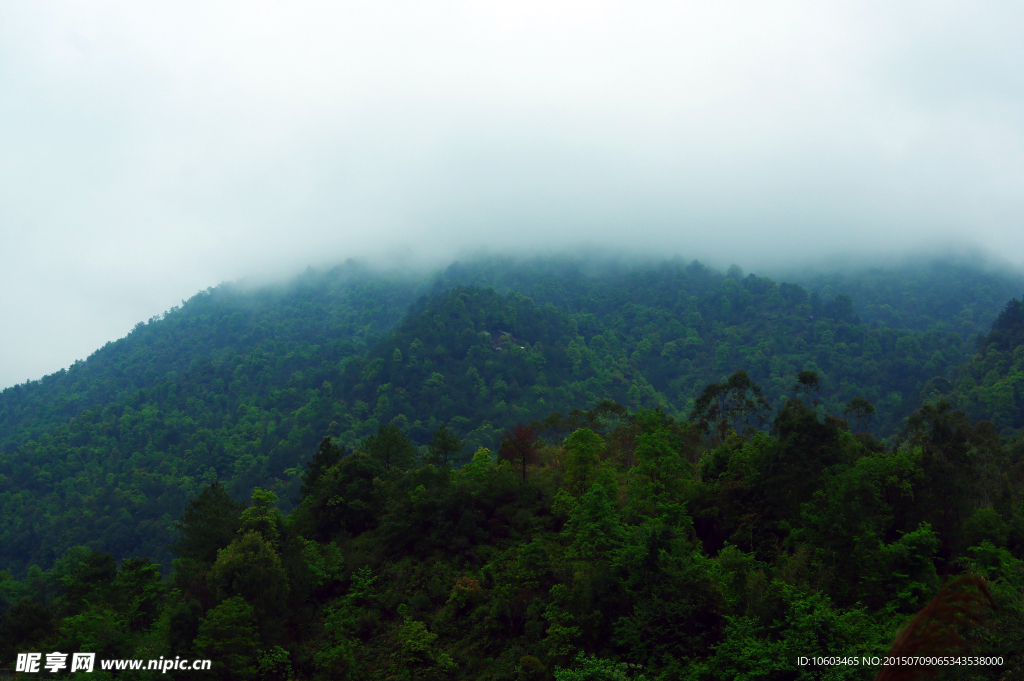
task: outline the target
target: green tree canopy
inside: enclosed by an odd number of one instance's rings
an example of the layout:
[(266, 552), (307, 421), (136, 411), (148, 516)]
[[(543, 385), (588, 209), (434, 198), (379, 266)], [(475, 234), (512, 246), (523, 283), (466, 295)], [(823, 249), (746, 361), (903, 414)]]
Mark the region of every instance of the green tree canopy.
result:
[(380, 425), (376, 434), (370, 436), (363, 441), (360, 448), (382, 464), (386, 470), (404, 470), (415, 464), (416, 454), (413, 444), (401, 429), (393, 425)]

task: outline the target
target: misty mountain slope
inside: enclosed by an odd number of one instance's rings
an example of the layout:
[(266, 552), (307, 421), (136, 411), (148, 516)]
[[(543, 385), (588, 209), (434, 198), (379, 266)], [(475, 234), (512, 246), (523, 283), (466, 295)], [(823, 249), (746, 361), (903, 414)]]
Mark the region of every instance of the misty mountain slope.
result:
[(415, 279), (392, 275), (384, 278), (352, 262), (323, 274), (308, 272), (285, 286), (270, 286), (254, 289), (227, 284), (203, 291), (173, 310), (137, 325), (126, 337), (106, 344), (83, 361), (37, 380), (7, 388), (0, 395), (0, 451), (37, 437), (87, 410), (123, 402), (134, 393), (200, 370), (215, 354), (228, 352), (244, 354), (264, 342), (303, 343), (348, 342), (348, 353), (360, 351), (398, 322), (421, 288)]
[[(863, 659), (883, 655), (898, 632), (961, 570), (984, 573), (995, 607), (960, 621), (958, 631), (974, 650), (997, 658), (970, 678), (1000, 679), (1020, 671), (1024, 530), (1021, 441), (1001, 440), (988, 422), (973, 423), (946, 403), (926, 404), (912, 414), (892, 448), (796, 398), (773, 412), (771, 431), (711, 436), (656, 409), (598, 409), (539, 444), (520, 458), (514, 446), (532, 446), (514, 434), (496, 459), (483, 449), (461, 468), (415, 460), (408, 442), (389, 429), (357, 452), (346, 452), (326, 438), (310, 453), (296, 505), (285, 517), (274, 508), (274, 493), (253, 489), (248, 509), (212, 484), (190, 500), (169, 581), (145, 558), (121, 561), (85, 546), (72, 547), (45, 573), (33, 568), (21, 582), (0, 573), (0, 666), (26, 650), (73, 648), (83, 639), (109, 656), (209, 657), (223, 679), (242, 669), (253, 678), (425, 678), (519, 680), (555, 669), (554, 678), (640, 678), (668, 680), (765, 677), (765, 658), (774, 662), (767, 676), (792, 677), (799, 671), (788, 662), (815, 645)], [(338, 381), (307, 392), (316, 421), (347, 439), (389, 421), (422, 436), (427, 413), (467, 428), (469, 414), (496, 422), (526, 415), (544, 399), (550, 407), (577, 399), (575, 383), (621, 391), (582, 359), (596, 338), (581, 335), (575, 315), (514, 293), (461, 286), (418, 301), (397, 329), (362, 358), (337, 362)], [(1024, 306), (1014, 300), (978, 345), (986, 353), (1017, 352), (1024, 333)], [(772, 325), (805, 323), (772, 308), (772, 286), (745, 278), (768, 293), (752, 300), (770, 338)], [(862, 661), (840, 677), (870, 679), (876, 667)], [(906, 356), (882, 357), (892, 371), (907, 368)], [(482, 426), (465, 435), (481, 442), (488, 434)], [(160, 530), (158, 517), (135, 531)], [(630, 348), (610, 349), (613, 361)], [(137, 498), (153, 488), (127, 490)]]
[[(435, 296), (362, 360), (349, 364), (342, 391), (347, 397), (347, 424), (334, 433), (353, 446), (380, 423), (396, 420), (421, 444), (440, 423), (450, 423), (474, 445), (495, 446), (495, 433), (519, 421), (544, 418), (549, 411), (591, 406), (608, 397), (632, 408), (658, 407), (683, 420), (705, 386), (742, 367), (761, 385), (773, 407), (779, 408), (791, 394), (796, 372), (815, 369), (821, 377), (823, 410), (841, 414), (845, 401), (864, 396), (879, 408), (874, 431), (890, 435), (919, 402), (917, 393), (934, 376), (952, 376), (971, 350), (958, 334), (871, 327), (860, 322), (850, 301), (841, 296), (818, 303), (801, 287), (751, 275), (738, 280), (693, 264), (671, 263), (592, 275), (571, 266), (553, 274), (548, 263), (535, 261), (523, 269), (538, 276), (527, 276), (505, 263), (451, 267), (441, 279), (502, 283), (507, 295), (495, 294), (492, 289), (458, 288)], [(537, 298), (508, 289), (508, 283), (519, 286)], [(506, 345), (500, 345), (502, 332), (509, 332)]]
[(952, 380), (937, 379), (929, 383), (929, 398), (933, 400), (941, 396), (947, 397), (953, 404), (962, 409), (974, 420), (989, 420), (1005, 436), (1024, 430), (1024, 303), (1016, 298), (1009, 301), (993, 325), (990, 332), (977, 338), (975, 355), (966, 363)]
[(819, 305), (839, 294), (848, 295), (854, 302), (856, 312), (865, 322), (924, 331), (931, 329), (959, 333), (966, 341), (979, 334), (985, 334), (1007, 300), (1024, 291), (1024, 277), (1020, 272), (1007, 269), (992, 270), (983, 262), (968, 263), (945, 259), (913, 260), (901, 266), (869, 267), (847, 273), (826, 273), (794, 275), (786, 279), (801, 284), (819, 295)]
[(0, 533), (0, 561), (16, 567), (27, 561), (48, 564), (67, 547), (84, 542), (107, 547), (117, 555), (149, 554), (169, 566), (168, 544), (171, 519), (199, 486), (217, 478), (238, 481), (242, 487), (268, 481), (267, 465), (277, 472), (299, 463), (324, 429), (305, 425), (328, 402), (316, 399), (315, 389), (337, 373), (336, 363), (352, 357), (398, 320), (418, 291), (416, 283), (400, 276), (384, 279), (350, 267), (323, 275), (307, 274), (285, 287), (245, 292), (226, 285), (198, 295), (180, 308), (137, 328), (126, 338), (105, 347), (83, 363), (43, 381), (5, 391), (2, 436), (9, 450), (0, 455), (0, 505), (3, 518), (20, 517), (21, 521)]
[[(1017, 271), (989, 269), (984, 262), (969, 263), (939, 258), (911, 260), (903, 264), (845, 269), (841, 272), (804, 270), (779, 274), (759, 274), (780, 283), (799, 284), (807, 290), (808, 315), (833, 316), (826, 307), (840, 294), (850, 297), (854, 314), (868, 324), (920, 331), (956, 332), (965, 340), (986, 332), (1006, 301), (1024, 291), (1024, 275)], [(433, 285), (436, 292), (457, 284), (494, 288), (500, 292), (517, 291), (541, 303), (550, 303), (576, 311), (573, 305), (586, 305), (586, 313), (603, 314), (628, 302), (659, 307), (674, 301), (673, 281), (685, 274), (688, 294), (701, 296), (718, 288), (726, 276), (742, 281), (745, 275), (736, 265), (725, 272), (713, 270), (696, 261), (687, 263), (680, 259), (633, 264), (617, 259), (538, 257), (522, 259), (495, 256), (454, 263), (439, 275)]]
[[(612, 268), (552, 257), (532, 261), (479, 261), (448, 268), (388, 335), (379, 335), (416, 294), (415, 282), (381, 276), (351, 280), (309, 277), (282, 291), (240, 295), (216, 289), (140, 329), (95, 361), (34, 388), (37, 401), (8, 399), (3, 441), (18, 444), (0, 455), (0, 567), (21, 571), (31, 564), (48, 565), (69, 547), (84, 543), (119, 556), (150, 555), (168, 567), (172, 520), (203, 485), (217, 478), (236, 496), (245, 496), (256, 485), (275, 490), (286, 508), (298, 492), (302, 465), (325, 434), (352, 448), (387, 422), (406, 429), (416, 445), (423, 446), (435, 428), (445, 422), (471, 449), (495, 446), (505, 428), (611, 398), (633, 409), (658, 406), (676, 418), (685, 418), (703, 387), (743, 367), (760, 384), (775, 409), (791, 394), (795, 373), (806, 368), (819, 371), (821, 411), (840, 413), (846, 400), (863, 395), (879, 408), (871, 430), (883, 436), (893, 433), (919, 402), (919, 394), (936, 375), (951, 380), (972, 349), (959, 334), (872, 326), (857, 321), (857, 301), (824, 300), (815, 318), (810, 294), (800, 286), (675, 262)], [(474, 280), (501, 285), (497, 290), (454, 284)], [(91, 404), (68, 419), (69, 405)]]

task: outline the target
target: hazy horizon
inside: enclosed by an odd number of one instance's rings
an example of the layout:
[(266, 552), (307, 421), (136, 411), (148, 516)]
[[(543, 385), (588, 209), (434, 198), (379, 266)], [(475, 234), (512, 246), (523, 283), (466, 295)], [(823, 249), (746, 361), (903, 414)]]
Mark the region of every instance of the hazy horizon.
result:
[[(724, 276), (732, 266), (738, 266), (744, 275), (753, 274), (776, 281), (809, 285), (809, 281), (821, 275), (845, 274), (854, 277), (870, 269), (897, 270), (905, 268), (909, 271), (925, 264), (944, 263), (991, 271), (1024, 282), (1024, 269), (988, 254), (977, 251), (935, 253), (930, 255), (892, 256), (863, 260), (842, 255), (816, 262), (789, 263), (789, 267), (748, 269), (737, 263), (724, 264), (700, 259), (685, 260), (678, 256), (640, 256), (596, 250), (521, 254), (479, 251), (464, 253), (442, 264), (428, 265), (421, 262), (414, 265), (395, 263), (392, 258), (366, 259), (349, 259), (345, 262), (322, 265), (319, 269), (310, 265), (301, 270), (265, 276), (250, 276), (231, 281), (224, 281), (196, 291), (181, 300), (133, 321), (80, 356), (64, 364), (42, 368), (42, 373), (20, 378), (13, 372), (5, 384), (0, 374), (0, 391), (15, 385), (39, 379), (67, 368), (76, 361), (86, 359), (108, 342), (120, 340), (129, 334), (137, 323), (157, 319), (202, 291), (221, 286), (234, 286), (244, 291), (287, 286), (312, 271), (315, 276), (326, 275), (335, 269), (351, 266), (372, 273), (423, 279), (425, 286), (455, 263), (470, 263), (496, 257), (528, 262), (535, 258), (560, 258), (584, 266), (584, 273), (590, 268), (596, 275), (608, 267), (636, 267), (682, 260), (684, 266), (696, 261)], [(810, 285), (810, 290), (818, 290), (821, 286)]]
[(823, 4), (806, 2), (718, 4), (571, 2), (454, 2), (313, 4), (249, 3), (139, 5), (125, 2), (0, 4), (0, 262), (4, 340), (0, 363), (0, 389), (63, 368), (200, 290), (233, 280), (271, 281), (357, 257), (382, 266), (432, 269), (477, 252), (518, 254), (592, 252), (691, 259), (763, 273), (954, 254), (1017, 269), (1024, 265), (1022, 107), (1024, 9), (1009, 3)]

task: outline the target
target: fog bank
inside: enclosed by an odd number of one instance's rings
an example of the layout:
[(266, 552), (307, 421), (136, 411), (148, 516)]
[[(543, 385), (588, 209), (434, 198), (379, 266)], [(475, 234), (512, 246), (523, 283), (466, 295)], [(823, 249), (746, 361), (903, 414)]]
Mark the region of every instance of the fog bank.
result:
[(335, 4), (58, 2), (10, 3), (0, 6), (0, 248), (4, 341), (0, 355), (0, 387), (54, 371), (201, 289), (225, 280), (283, 278), (310, 265), (323, 267), (355, 256), (390, 265), (434, 267), (475, 252), (536, 253), (591, 248), (642, 256), (698, 258), (722, 267), (735, 261), (748, 271), (795, 269), (839, 257), (856, 260), (977, 249), (1015, 265), (1024, 264), (1022, 110), (1024, 8), (1012, 3), (759, 3), (453, 2)]

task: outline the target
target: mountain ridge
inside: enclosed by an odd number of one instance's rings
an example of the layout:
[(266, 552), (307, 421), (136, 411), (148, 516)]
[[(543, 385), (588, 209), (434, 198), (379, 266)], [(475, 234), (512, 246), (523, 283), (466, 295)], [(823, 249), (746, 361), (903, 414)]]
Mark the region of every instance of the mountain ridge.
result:
[[(85, 542), (121, 556), (150, 555), (167, 565), (171, 520), (203, 485), (217, 479), (242, 498), (256, 485), (277, 491), (284, 509), (298, 493), (301, 464), (325, 434), (352, 448), (388, 423), (407, 431), (421, 451), (435, 429), (445, 423), (472, 449), (496, 448), (502, 432), (512, 426), (614, 399), (633, 409), (657, 407), (684, 420), (703, 387), (742, 367), (763, 386), (773, 409), (782, 408), (798, 370), (813, 369), (821, 376), (821, 412), (841, 413), (845, 402), (862, 395), (876, 404), (873, 433), (894, 434), (936, 376), (951, 382), (972, 351), (961, 333), (998, 314), (990, 275), (957, 268), (907, 275), (903, 290), (874, 286), (890, 297), (892, 311), (935, 322), (926, 332), (859, 321), (857, 315), (883, 299), (846, 300), (842, 282), (834, 282), (831, 301), (801, 286), (680, 261), (604, 269), (594, 263), (549, 257), (526, 261), (501, 258), (453, 264), (433, 279), (404, 279), (351, 266), (321, 275), (309, 272), (293, 286), (238, 293), (229, 286), (206, 292), (108, 346), (64, 376), (41, 381), (15, 404), (11, 388), (0, 395), (0, 473), (1, 565), (21, 573), (31, 562), (47, 565), (70, 546)], [(914, 291), (970, 291), (989, 286), (986, 300), (959, 302), (971, 312), (970, 324), (926, 316)], [(512, 331), (521, 341), (498, 353), (484, 332)], [(431, 331), (437, 314), (461, 326)], [(61, 395), (61, 380), (88, 389)], [(946, 279), (942, 287), (927, 287), (928, 276)]]

